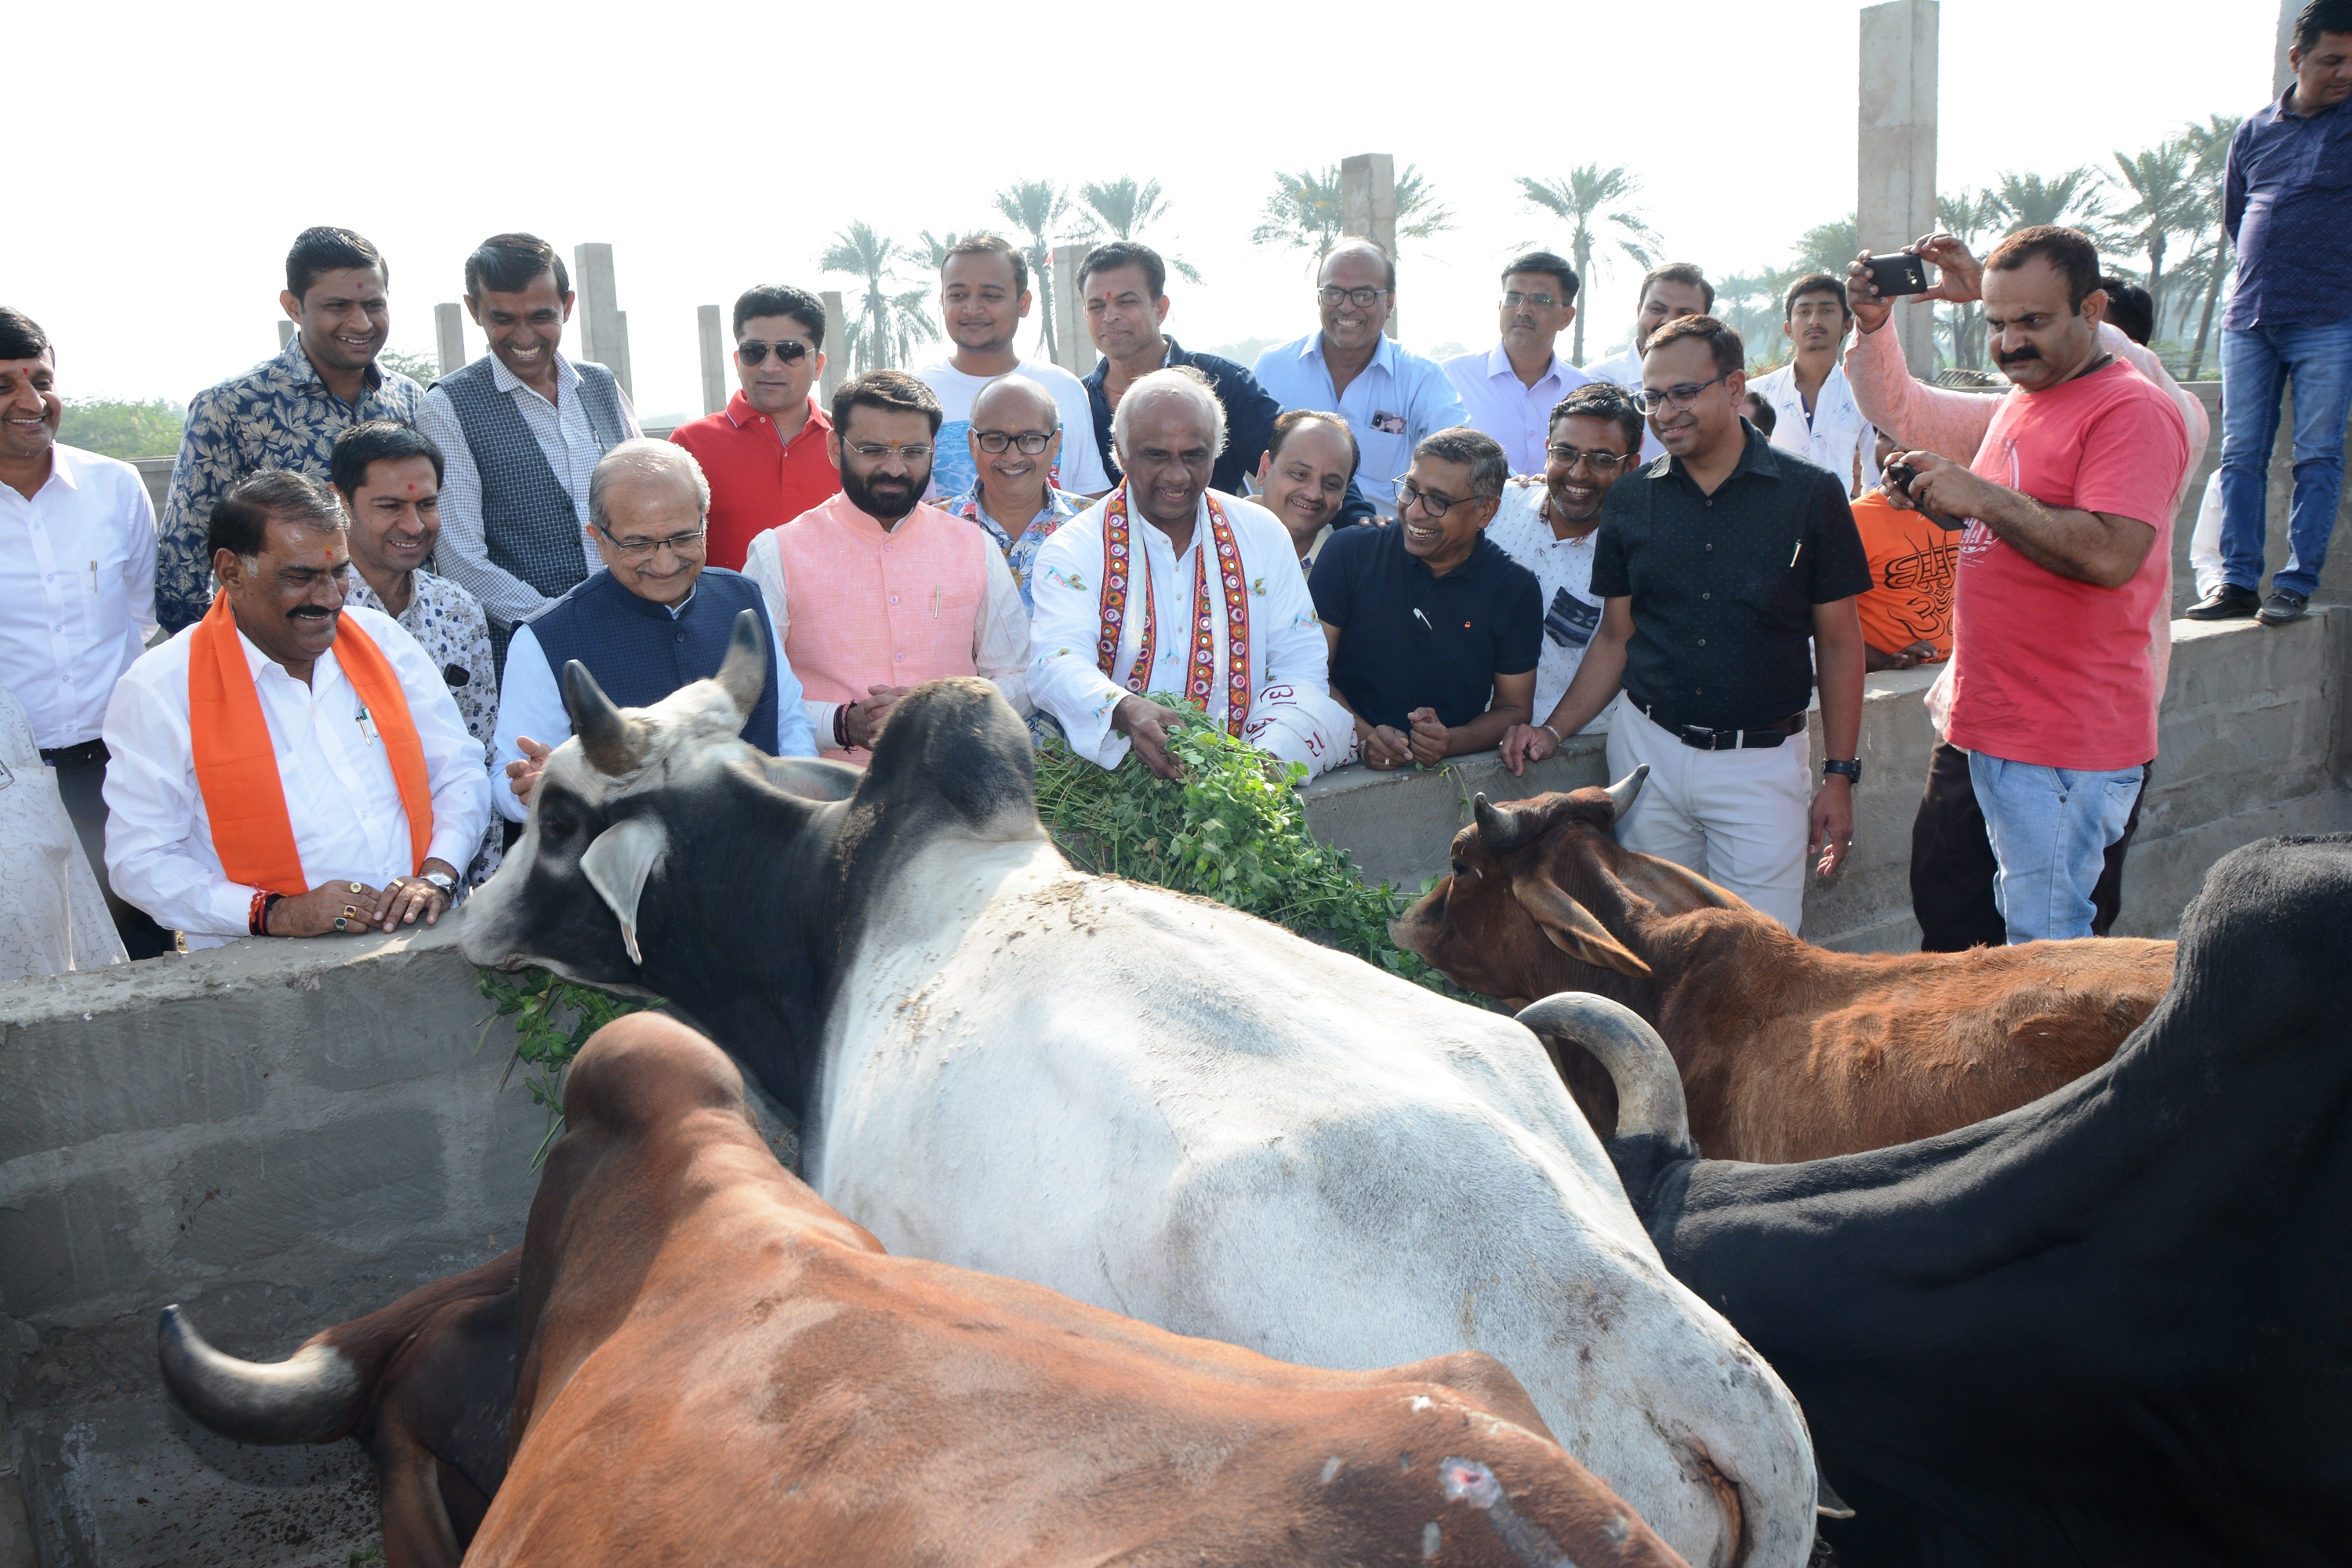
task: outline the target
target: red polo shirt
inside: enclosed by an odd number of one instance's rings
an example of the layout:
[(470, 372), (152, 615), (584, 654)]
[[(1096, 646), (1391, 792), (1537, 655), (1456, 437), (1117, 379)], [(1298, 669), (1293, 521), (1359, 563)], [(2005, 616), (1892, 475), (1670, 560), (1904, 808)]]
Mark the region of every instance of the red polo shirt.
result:
[(841, 490), (840, 477), (825, 448), (831, 423), (811, 397), (809, 416), (801, 431), (787, 443), (780, 443), (773, 421), (751, 406), (740, 390), (733, 394), (725, 411), (676, 427), (669, 438), (695, 455), (711, 486), (707, 562), (712, 565), (740, 572), (752, 539), (761, 532), (791, 521)]

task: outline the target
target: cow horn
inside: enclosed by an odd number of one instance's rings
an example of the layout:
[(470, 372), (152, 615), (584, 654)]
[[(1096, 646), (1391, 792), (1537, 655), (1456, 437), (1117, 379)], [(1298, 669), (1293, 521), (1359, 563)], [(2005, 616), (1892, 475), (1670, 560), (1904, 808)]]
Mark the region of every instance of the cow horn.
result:
[(159, 1355), (163, 1383), (177, 1404), (205, 1426), (240, 1442), (262, 1445), (330, 1442), (346, 1435), (357, 1420), (362, 1390), (360, 1372), (341, 1349), (313, 1341), (279, 1363), (257, 1363), (236, 1360), (213, 1348), (188, 1322), (177, 1305), (165, 1307), (159, 1324)]
[(735, 618), (728, 651), (715, 678), (741, 714), (747, 719), (758, 703), (764, 687), (766, 657), (758, 612), (747, 607)]
[(581, 660), (568, 660), (564, 669), (564, 699), (572, 728), (589, 762), (600, 772), (616, 778), (635, 769), (643, 752), (644, 739), (641, 723), (614, 706)]
[(1643, 763), (1623, 779), (1607, 787), (1606, 793), (1613, 809), (1613, 821), (1622, 823), (1636, 800), (1650, 772), (1650, 764)]
[(1517, 1021), (1542, 1038), (1578, 1044), (1597, 1058), (1613, 1080), (1619, 1101), (1616, 1138), (1648, 1136), (1679, 1153), (1692, 1151), (1683, 1085), (1672, 1056), (1656, 1032), (1638, 1015), (1615, 1001), (1583, 992), (1564, 992), (1542, 999), (1517, 1014)]
[(1521, 826), (1515, 812), (1493, 805), (1482, 792), (1475, 795), (1473, 805), (1474, 816), (1483, 846), (1491, 852), (1506, 851), (1516, 847), (1521, 839)]

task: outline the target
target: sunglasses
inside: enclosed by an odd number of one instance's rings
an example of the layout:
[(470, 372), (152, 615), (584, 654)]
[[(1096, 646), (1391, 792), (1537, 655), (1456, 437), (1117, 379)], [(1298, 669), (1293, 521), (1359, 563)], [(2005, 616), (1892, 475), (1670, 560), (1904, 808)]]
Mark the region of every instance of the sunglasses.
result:
[(795, 363), (806, 357), (812, 351), (806, 343), (793, 340), (781, 341), (772, 344), (759, 340), (742, 340), (738, 346), (737, 353), (741, 363), (755, 367), (764, 363), (772, 348), (781, 364)]

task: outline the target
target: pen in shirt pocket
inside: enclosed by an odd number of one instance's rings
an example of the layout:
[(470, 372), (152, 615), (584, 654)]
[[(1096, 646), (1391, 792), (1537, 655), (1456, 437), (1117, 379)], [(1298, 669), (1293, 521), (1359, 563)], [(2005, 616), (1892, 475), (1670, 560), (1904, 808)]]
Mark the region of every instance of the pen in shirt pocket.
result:
[(1790, 568), (1794, 567), (1801, 552), (1802, 541), (1800, 537), (1792, 550), (1791, 559), (1790, 564)]

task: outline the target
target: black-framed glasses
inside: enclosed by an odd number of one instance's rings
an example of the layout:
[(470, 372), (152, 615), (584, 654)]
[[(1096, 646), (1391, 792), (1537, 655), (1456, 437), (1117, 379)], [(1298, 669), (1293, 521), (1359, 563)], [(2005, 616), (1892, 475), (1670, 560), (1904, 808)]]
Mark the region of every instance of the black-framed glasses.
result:
[(1505, 290), (1501, 296), (1501, 303), (1507, 308), (1517, 308), (1523, 304), (1540, 310), (1547, 310), (1556, 307), (1560, 301), (1554, 295), (1539, 293), (1526, 294), (1517, 290)]
[(983, 451), (992, 454), (1002, 454), (1011, 447), (1017, 447), (1021, 454), (1034, 456), (1041, 454), (1059, 431), (1058, 426), (1055, 431), (1045, 433), (1027, 431), (1016, 433), (999, 431), (975, 431), (971, 434)]
[(1359, 287), (1348, 289), (1328, 285), (1318, 288), (1317, 295), (1322, 305), (1335, 308), (1343, 302), (1351, 303), (1359, 308), (1368, 308), (1377, 300), (1390, 293), (1391, 289), (1384, 288)]
[(847, 443), (847, 449), (867, 462), (879, 462), (895, 456), (908, 463), (927, 462), (931, 457), (934, 449), (928, 442), (899, 445), (876, 443)]
[(792, 364), (802, 361), (813, 352), (807, 343), (794, 340), (782, 340), (772, 343), (759, 340), (745, 339), (739, 342), (737, 353), (743, 364), (755, 367), (764, 363), (772, 349), (781, 364)]
[(1643, 388), (1633, 395), (1637, 406), (1643, 415), (1655, 415), (1670, 405), (1678, 410), (1687, 410), (1703, 391), (1726, 380), (1730, 373), (1726, 372), (1702, 384), (1678, 384), (1664, 390)]
[(1418, 507), (1425, 516), (1433, 519), (1442, 517), (1464, 503), (1438, 493), (1423, 491), (1401, 475), (1393, 481), (1400, 517), (1409, 509)]
[(677, 555), (684, 556), (698, 552), (705, 543), (708, 530), (707, 525), (695, 530), (657, 539), (620, 539), (604, 528), (598, 530), (623, 558), (633, 561), (650, 558), (666, 548)]
[(1634, 455), (1583, 450), (1564, 443), (1549, 445), (1545, 450), (1552, 461), (1571, 471), (1580, 463), (1595, 474), (1610, 474), (1632, 460)]

